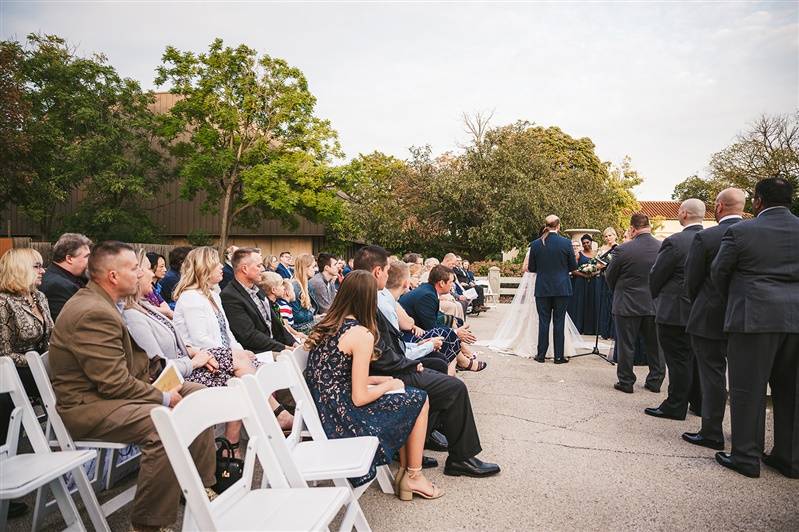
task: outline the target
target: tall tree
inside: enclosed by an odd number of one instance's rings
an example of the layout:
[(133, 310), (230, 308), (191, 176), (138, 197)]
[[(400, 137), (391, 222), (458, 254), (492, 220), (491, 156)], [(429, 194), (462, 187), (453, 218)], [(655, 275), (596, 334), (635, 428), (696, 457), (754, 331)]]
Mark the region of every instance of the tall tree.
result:
[(342, 204), (337, 194), (346, 185), (341, 181), (346, 174), (329, 168), (330, 159), (341, 155), (337, 135), (328, 121), (314, 116), (316, 101), (302, 72), (281, 59), (263, 55), (246, 46), (226, 47), (221, 39), (215, 39), (206, 53), (182, 52), (171, 46), (167, 47), (157, 71), (156, 85), (168, 84), (171, 92), (182, 96), (163, 119), (163, 134), (172, 141), (171, 149), (182, 182), (181, 193), (188, 200), (204, 192), (203, 210), (220, 213), (219, 248), (224, 249), (233, 224), (254, 225), (263, 217), (280, 219), (289, 225), (296, 224), (296, 215), (331, 223), (340, 218)]

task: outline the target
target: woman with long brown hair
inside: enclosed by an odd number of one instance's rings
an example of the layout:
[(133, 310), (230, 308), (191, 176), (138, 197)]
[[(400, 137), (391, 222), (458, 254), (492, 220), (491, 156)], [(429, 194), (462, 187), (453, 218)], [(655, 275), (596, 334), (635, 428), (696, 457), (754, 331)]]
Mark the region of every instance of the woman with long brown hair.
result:
[(429, 406), (425, 392), (414, 388), (404, 388), (402, 381), (388, 377), (368, 375), (370, 362), (379, 355), (375, 349), (377, 338), (377, 284), (370, 272), (355, 269), (344, 280), (328, 312), (313, 330), (305, 345), (310, 352), (305, 377), (317, 407), (324, 430), (330, 438), (361, 436), (376, 436), (380, 441), (370, 472), (362, 478), (350, 479), (354, 486), (362, 485), (375, 477), (376, 466), (390, 463), (395, 452), (399, 450), (400, 466), (396, 483), (399, 499), (411, 500), (414, 493), (428, 499), (441, 497), (442, 491), (424, 477), (421, 471), (423, 447), (426, 434)]
[(290, 303), (293, 312), (294, 322), (294, 328), (298, 331), (304, 333), (309, 333), (314, 323), (314, 316), (315, 312), (308, 288), (308, 282), (315, 274), (315, 260), (312, 254), (301, 254), (295, 260), (295, 271), (292, 283), (295, 295), (294, 301)]

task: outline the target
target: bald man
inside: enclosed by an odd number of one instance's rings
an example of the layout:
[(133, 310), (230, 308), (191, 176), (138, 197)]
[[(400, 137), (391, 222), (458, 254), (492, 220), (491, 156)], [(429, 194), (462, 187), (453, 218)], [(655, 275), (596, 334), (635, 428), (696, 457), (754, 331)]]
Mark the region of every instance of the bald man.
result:
[(696, 234), (704, 228), (702, 224), (706, 210), (705, 204), (697, 199), (687, 199), (679, 206), (678, 219), (684, 230), (664, 239), (649, 275), (649, 288), (655, 307), (655, 320), (658, 338), (665, 360), (669, 377), (668, 396), (658, 407), (644, 409), (646, 414), (660, 418), (680, 420), (685, 419), (690, 402), (695, 413), (701, 413), (701, 393), (697, 383), (694, 387), (694, 358), (689, 336), (685, 329), (690, 311), (691, 305), (685, 291), (685, 265), (689, 249)]
[(726, 407), (727, 393), (726, 373), (727, 369), (726, 353), (727, 341), (723, 330), (724, 314), (724, 300), (710, 280), (711, 264), (719, 250), (722, 238), (731, 225), (741, 221), (746, 198), (745, 191), (735, 188), (726, 188), (719, 193), (715, 201), (715, 215), (718, 225), (698, 232), (694, 238), (686, 260), (685, 273), (686, 292), (692, 304), (686, 329), (690, 336), (692, 348), (697, 361), (702, 397), (702, 419), (700, 431), (683, 433), (682, 438), (689, 443), (723, 451), (725, 444), (722, 425)]

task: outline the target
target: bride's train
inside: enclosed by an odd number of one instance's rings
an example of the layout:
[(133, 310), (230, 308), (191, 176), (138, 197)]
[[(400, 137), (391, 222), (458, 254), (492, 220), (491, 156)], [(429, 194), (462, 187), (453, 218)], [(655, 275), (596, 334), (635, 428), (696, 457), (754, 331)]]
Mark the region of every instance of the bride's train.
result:
[[(538, 318), (535, 303), (534, 293), (536, 274), (527, 272), (523, 276), (509, 309), (505, 317), (498, 327), (495, 337), (491, 340), (480, 342), (476, 345), (485, 346), (493, 350), (526, 358), (531, 358), (537, 355), (538, 333)], [(568, 357), (576, 355), (578, 349), (592, 349), (594, 344), (582, 340), (580, 333), (570, 318), (567, 313), (565, 325), (564, 355)], [(552, 357), (554, 348), (552, 323), (550, 325), (550, 339), (547, 355)]]

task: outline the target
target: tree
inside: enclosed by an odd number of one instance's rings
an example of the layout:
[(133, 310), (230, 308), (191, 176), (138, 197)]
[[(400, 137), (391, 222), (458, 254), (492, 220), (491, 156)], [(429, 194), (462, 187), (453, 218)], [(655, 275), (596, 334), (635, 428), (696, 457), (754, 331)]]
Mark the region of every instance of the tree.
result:
[(346, 174), (329, 168), (330, 159), (341, 155), (336, 133), (328, 122), (313, 115), (316, 101), (302, 72), (281, 59), (263, 55), (259, 58), (256, 51), (246, 46), (225, 47), (221, 39), (215, 39), (206, 53), (181, 52), (172, 46), (167, 47), (155, 81), (158, 86), (169, 84), (171, 92), (183, 96), (163, 118), (162, 132), (172, 143), (169, 151), (174, 156), (181, 181), (181, 195), (188, 200), (204, 192), (202, 208), (206, 211), (221, 213), (219, 248), (224, 249), (233, 224), (254, 225), (263, 217), (280, 219), (288, 225), (295, 225), (297, 215), (334, 224), (340, 218), (343, 206), (338, 194), (347, 185), (341, 180)]
[(15, 203), (40, 226), (43, 237), (52, 236), (56, 227), (55, 208), (79, 188), (83, 195), (77, 211), (66, 220), (66, 228), (84, 232), (96, 238), (150, 238), (155, 232), (152, 222), (140, 206), (140, 200), (148, 197), (167, 176), (154, 135), (154, 115), (148, 110), (153, 95), (142, 92), (137, 82), (119, 76), (103, 55), (81, 57), (60, 37), (49, 35), (28, 35), (27, 46), (7, 41), (0, 44), (0, 56), (14, 58), (3, 75), (4, 83), (16, 90), (17, 108), (24, 109), (24, 116), (14, 127), (25, 147), (16, 151), (18, 172), (3, 174), (2, 190), (11, 195)]
[(0, 46), (0, 204), (7, 205), (14, 199), (17, 184), (29, 180), (30, 169), (27, 164), (30, 151), (30, 140), (24, 127), (30, 113), (30, 107), (24, 96), (24, 86), (21, 77), (16, 74), (20, 71), (24, 56), (22, 48), (16, 43), (2, 42)]
[(696, 175), (692, 175), (676, 185), (672, 194), (672, 200), (683, 202), (687, 199), (692, 198), (700, 199), (712, 210), (716, 195), (719, 191), (716, 184), (707, 179), (700, 178)]

